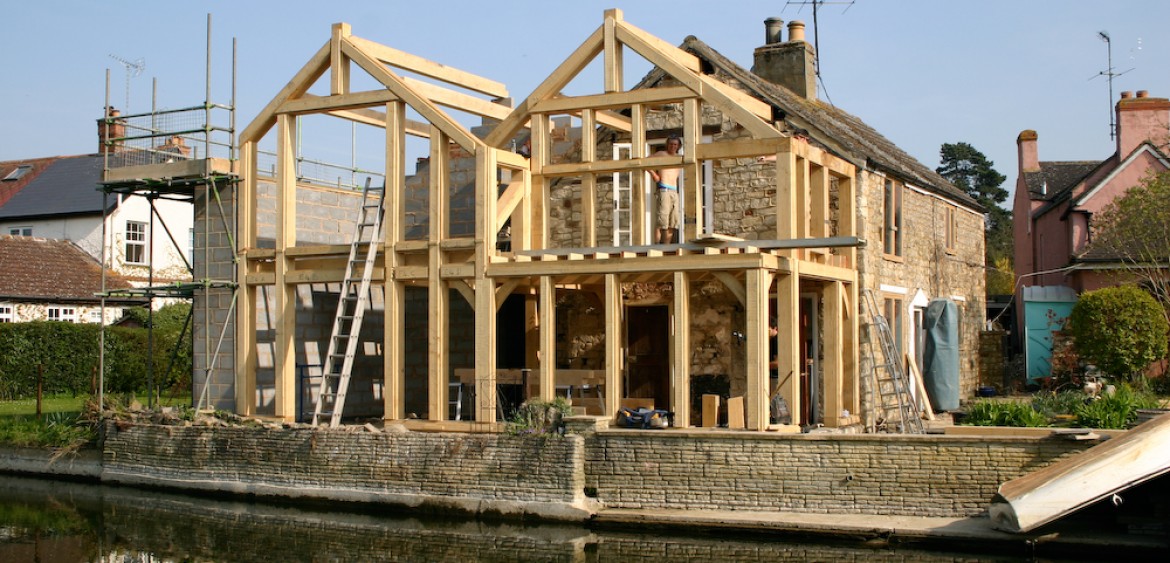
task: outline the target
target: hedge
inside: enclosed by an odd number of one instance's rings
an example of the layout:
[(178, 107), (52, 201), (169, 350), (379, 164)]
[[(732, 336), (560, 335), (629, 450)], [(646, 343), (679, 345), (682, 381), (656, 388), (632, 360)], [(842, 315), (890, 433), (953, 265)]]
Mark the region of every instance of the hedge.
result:
[[(0, 399), (9, 400), (35, 397), (39, 369), (43, 371), (43, 393), (48, 394), (69, 393), (75, 395), (90, 393), (97, 373), (99, 332), (99, 325), (46, 321), (0, 324)], [(142, 328), (108, 327), (105, 343), (106, 378), (105, 387), (106, 392), (141, 392), (147, 390), (148, 329)], [(179, 333), (177, 329), (155, 330), (155, 363), (156, 385), (165, 388), (179, 383), (184, 374), (190, 374), (190, 351), (180, 350), (180, 360), (167, 377), (162, 374)], [(189, 343), (189, 334), (184, 340)]]

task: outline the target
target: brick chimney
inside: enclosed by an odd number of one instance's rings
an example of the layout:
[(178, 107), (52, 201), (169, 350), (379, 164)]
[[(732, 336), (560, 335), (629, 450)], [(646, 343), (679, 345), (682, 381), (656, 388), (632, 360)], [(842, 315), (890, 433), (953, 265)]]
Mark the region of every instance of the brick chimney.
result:
[(1117, 138), (1118, 156), (1123, 159), (1141, 144), (1148, 140), (1158, 147), (1164, 147), (1170, 140), (1170, 101), (1165, 98), (1151, 98), (1146, 90), (1138, 90), (1135, 97), (1129, 92), (1122, 92), (1121, 97), (1116, 106)]
[(98, 154), (103, 154), (107, 152), (120, 152), (122, 149), (122, 141), (112, 141), (115, 139), (119, 139), (125, 136), (125, 122), (117, 117), (121, 115), (121, 112), (112, 106), (107, 106), (105, 110), (105, 116), (97, 120), (99, 144)]
[(810, 100), (816, 100), (815, 53), (813, 47), (805, 41), (805, 26), (803, 22), (793, 21), (788, 24), (789, 36), (787, 43), (782, 41), (780, 30), (783, 22), (778, 18), (765, 19), (766, 44), (755, 49), (752, 72), (764, 79), (784, 87), (796, 94)]
[(1023, 130), (1017, 138), (1019, 173), (1039, 171), (1038, 150), (1037, 145), (1038, 135), (1036, 131), (1032, 130)]

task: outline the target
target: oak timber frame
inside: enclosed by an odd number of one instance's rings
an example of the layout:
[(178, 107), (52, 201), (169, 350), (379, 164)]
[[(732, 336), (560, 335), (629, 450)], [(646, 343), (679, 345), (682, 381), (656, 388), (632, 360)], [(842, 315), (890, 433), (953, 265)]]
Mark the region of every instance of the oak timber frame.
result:
[[(334, 24), (331, 38), (241, 135), (240, 276), (243, 285), (237, 317), (237, 411), (255, 414), (257, 287), (272, 286), (275, 305), (275, 416), (289, 421), (295, 418), (295, 285), (308, 282), (340, 282), (347, 245), (297, 247), (294, 158), (295, 115), (320, 112), (386, 129), (386, 187), (384, 257), (374, 278), (385, 283), (384, 419), (404, 420), (404, 293), (408, 284), (428, 287), (430, 318), (447, 319), (450, 288), (466, 298), (475, 311), (475, 385), (496, 388), (496, 311), (511, 293), (527, 296), (529, 320), (536, 319), (528, 354), (542, 400), (552, 400), (555, 387), (555, 293), (560, 286), (591, 291), (601, 296), (605, 317), (605, 413), (616, 413), (623, 395), (622, 283), (636, 281), (674, 284), (670, 385), (672, 405), (690, 405), (690, 284), (716, 278), (738, 298), (746, 312), (747, 428), (768, 429), (768, 310), (773, 292), (780, 334), (779, 371), (791, 413), (801, 413), (799, 381), (799, 365), (798, 319), (800, 292), (813, 288), (821, 295), (825, 424), (831, 426), (855, 423), (855, 416), (836, 416), (859, 411), (856, 168), (803, 139), (785, 136), (771, 121), (773, 108), (701, 72), (699, 59), (625, 22), (620, 10), (607, 10), (602, 25), (515, 109), (475, 96), (398, 75), (398, 68), (500, 100), (509, 95), (501, 84), (403, 53), (351, 35), (348, 24)], [(694, 241), (704, 232), (700, 172), (703, 160), (749, 158), (774, 159), (776, 174), (776, 240), (648, 246), (636, 213), (632, 247), (597, 247), (595, 197), (598, 176), (631, 171), (635, 190), (642, 190), (645, 170), (667, 167), (684, 168), (685, 240)], [(403, 239), (404, 141), (407, 133), (430, 138), (431, 170), (446, 170), (451, 143), (476, 158), (475, 234), (473, 238), (449, 238), (446, 227), (448, 188), (441, 173), (430, 175), (430, 237), (423, 242)], [(430, 322), (428, 338), (428, 421), (411, 424), (432, 428), (496, 429), (496, 393), (476, 393), (475, 422), (446, 422), (449, 374), (447, 322)], [(278, 140), (276, 248), (256, 249), (257, 142), (275, 126)], [(581, 177), (583, 249), (549, 248), (549, 185), (557, 177)], [(683, 151), (677, 156), (646, 156), (644, 112), (665, 102), (683, 106)], [(551, 163), (550, 116), (577, 115), (583, 128), (581, 162)], [(624, 49), (640, 55), (678, 81), (680, 86), (622, 91)], [(746, 139), (701, 144), (700, 115), (704, 103), (730, 117), (748, 134)], [(568, 97), (559, 92), (599, 55), (604, 56), (604, 86), (600, 94)], [(601, 126), (629, 135), (634, 150), (628, 160), (597, 160), (597, 131)], [(482, 141), (440, 109), (441, 105), (501, 122)], [(386, 88), (352, 93), (348, 85), (353, 64)], [(525, 127), (530, 129), (532, 153), (529, 160), (507, 150)], [(511, 219), (511, 252), (497, 250), (497, 232)], [(316, 97), (305, 92), (328, 71), (331, 95)], [(836, 183), (837, 232), (830, 233), (830, 183)], [(676, 426), (690, 426), (688, 408), (676, 407)], [(407, 122), (407, 105), (430, 123)], [(500, 194), (497, 177), (508, 183)]]

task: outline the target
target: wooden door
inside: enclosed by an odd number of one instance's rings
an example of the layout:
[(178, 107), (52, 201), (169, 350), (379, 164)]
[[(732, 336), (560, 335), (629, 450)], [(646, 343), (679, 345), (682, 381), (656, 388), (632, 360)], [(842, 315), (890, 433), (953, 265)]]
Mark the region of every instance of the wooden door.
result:
[(654, 400), (654, 407), (658, 409), (670, 410), (670, 399), (669, 310), (668, 306), (640, 306), (627, 308), (627, 322), (626, 341), (628, 378), (626, 396), (630, 398), (650, 398)]

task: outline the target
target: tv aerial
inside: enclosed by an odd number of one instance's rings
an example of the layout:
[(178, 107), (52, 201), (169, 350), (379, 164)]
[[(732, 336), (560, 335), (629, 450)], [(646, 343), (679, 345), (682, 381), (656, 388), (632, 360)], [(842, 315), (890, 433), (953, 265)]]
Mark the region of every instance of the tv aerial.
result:
[(1097, 35), (1099, 39), (1106, 43), (1107, 47), (1107, 69), (1099, 72), (1096, 76), (1090, 78), (1090, 80), (1099, 76), (1104, 76), (1107, 78), (1109, 94), (1110, 136), (1111, 140), (1116, 140), (1117, 128), (1115, 112), (1113, 110), (1114, 99), (1113, 88), (1113, 79), (1123, 75), (1133, 70), (1133, 68), (1128, 69), (1120, 72), (1116, 72), (1112, 64), (1112, 41), (1108, 31), (1099, 31)]
[(811, 5), (813, 17), (813, 25), (814, 69), (817, 78), (820, 82), (825, 91), (826, 98), (828, 98), (828, 92), (821, 75), (821, 68), (819, 42), (819, 33), (818, 8), (823, 5), (843, 5), (842, 13), (846, 12), (855, 2), (855, 0), (787, 0), (785, 8), (795, 5), (798, 12), (806, 5)]
[(145, 70), (145, 60), (141, 57), (133, 61), (127, 59), (110, 53), (108, 56), (123, 65), (125, 70), (125, 90), (126, 102), (124, 107), (124, 111), (129, 112), (130, 98), (130, 78), (139, 76)]

